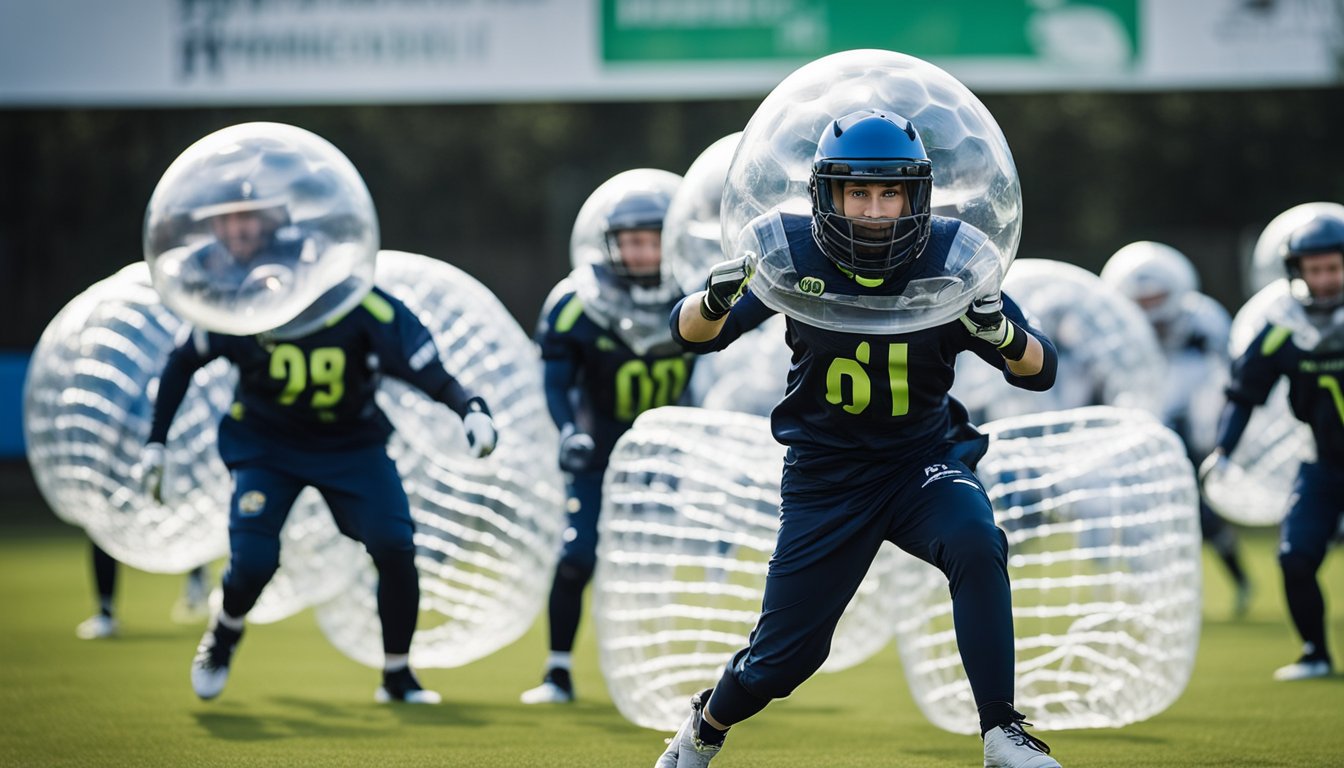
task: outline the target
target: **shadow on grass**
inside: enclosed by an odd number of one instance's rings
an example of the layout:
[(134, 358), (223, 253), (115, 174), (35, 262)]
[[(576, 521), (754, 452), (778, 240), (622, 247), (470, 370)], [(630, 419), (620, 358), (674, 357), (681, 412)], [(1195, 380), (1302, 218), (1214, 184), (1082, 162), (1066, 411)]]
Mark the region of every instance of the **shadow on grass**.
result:
[(384, 729), (363, 727), (350, 722), (348, 718), (339, 720), (320, 718), (277, 717), (272, 714), (253, 714), (242, 711), (225, 712), (217, 711), (201, 711), (193, 714), (196, 720), (212, 737), (226, 741), (255, 742), (288, 739), (298, 737), (311, 737), (334, 740), (363, 738), (380, 735)]

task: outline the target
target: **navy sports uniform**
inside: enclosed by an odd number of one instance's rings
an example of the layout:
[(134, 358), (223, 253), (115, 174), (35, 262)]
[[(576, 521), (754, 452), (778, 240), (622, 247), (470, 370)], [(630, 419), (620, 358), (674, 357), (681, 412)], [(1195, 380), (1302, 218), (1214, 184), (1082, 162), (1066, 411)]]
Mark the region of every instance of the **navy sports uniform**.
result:
[(600, 512), (602, 479), (614, 444), (642, 411), (679, 402), (691, 375), (693, 358), (671, 342), (653, 346), (641, 355), (584, 310), (583, 302), (567, 279), (555, 287), (541, 314), (536, 336), (543, 357), (546, 397), (550, 414), (562, 433), (582, 432), (593, 437), (592, 455), (578, 466), (567, 467), (568, 526), (549, 601), (551, 651), (565, 653), (571, 651), (580, 618), (582, 593), (595, 569), (598, 517)]
[[(762, 616), (748, 647), (736, 654), (714, 692), (713, 715), (726, 725), (747, 718), (771, 699), (786, 696), (825, 662), (835, 625), (885, 539), (943, 570), (949, 577), (960, 646), (977, 703), (1012, 702), (1014, 669), (1010, 588), (1006, 571), (1007, 539), (995, 526), (989, 501), (972, 468), (987, 448), (987, 439), (971, 426), (963, 407), (949, 396), (957, 353), (969, 351), (1002, 370), (1009, 383), (1041, 391), (1054, 383), (1055, 350), (1038, 330), (1029, 330), (1045, 348), (1045, 368), (1033, 377), (1017, 377), (1007, 370), (999, 350), (969, 334), (959, 321), (902, 335), (866, 335), (825, 330), (788, 318), (787, 339), (794, 355), (785, 396), (771, 415), (773, 436), (787, 447), (783, 479), (780, 530), (767, 581)], [(869, 289), (848, 278), (816, 247), (808, 216), (782, 216), (797, 274), (823, 278), (828, 289), (844, 294), (899, 293), (907, 280), (940, 273), (961, 222), (935, 216), (927, 247), (903, 278)], [(719, 336), (712, 342), (682, 345), (699, 353), (720, 349), (773, 314), (749, 290), (730, 312)], [(1029, 326), (1021, 311), (1005, 296), (1004, 314), (1024, 329)]]
[(224, 613), (243, 618), (279, 565), (279, 532), (299, 491), (313, 485), (325, 498), (342, 533), (364, 543), (379, 571), (378, 602), (386, 653), (407, 654), (418, 614), (419, 586), (414, 562), (413, 525), (400, 477), (384, 446), (393, 426), (373, 400), (380, 375), (387, 374), (406, 381), (463, 416), (469, 409), (469, 395), (443, 367), (430, 333), (399, 300), (376, 288), (352, 311), (320, 330), (296, 339), (231, 336), (197, 330), (171, 354), (160, 383), (149, 442), (165, 443), (172, 419), (186, 392), (193, 372), (218, 356), (230, 360), (240, 371), (235, 401), (219, 428), (219, 452), (232, 474), (234, 489), (230, 505), (231, 562), (223, 578)]
[(1316, 576), (1344, 510), (1344, 345), (1338, 337), (1344, 334), (1344, 327), (1339, 326), (1310, 352), (1294, 344), (1290, 327), (1268, 325), (1233, 365), (1232, 380), (1227, 391), (1229, 403), (1219, 430), (1218, 448), (1229, 456), (1241, 437), (1254, 406), (1262, 405), (1281, 375), (1289, 380), (1289, 403), (1294, 416), (1310, 426), (1317, 451), (1317, 462), (1301, 464), (1290, 500), (1290, 508), (1282, 527), (1279, 558), (1290, 615), (1304, 643), (1303, 661), (1330, 661), (1326, 637), (1324, 597)]

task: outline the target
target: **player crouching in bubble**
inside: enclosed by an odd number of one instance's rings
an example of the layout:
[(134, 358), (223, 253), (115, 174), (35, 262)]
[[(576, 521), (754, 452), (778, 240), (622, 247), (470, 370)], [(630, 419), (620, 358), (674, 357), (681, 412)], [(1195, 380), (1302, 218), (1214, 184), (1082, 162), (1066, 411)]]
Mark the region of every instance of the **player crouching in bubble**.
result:
[(875, 330), (884, 316), (900, 313), (909, 289), (927, 278), (946, 286), (948, 277), (988, 245), (984, 234), (959, 220), (930, 215), (935, 168), (913, 124), (901, 115), (867, 108), (829, 121), (820, 134), (811, 171), (811, 216), (771, 212), (754, 219), (738, 245), (744, 255), (712, 268), (704, 291), (687, 297), (672, 315), (673, 332), (686, 348), (703, 354), (722, 348), (778, 311), (785, 312), (793, 361), (786, 394), (771, 416), (774, 437), (788, 448), (781, 487), (780, 528), (767, 576), (762, 613), (746, 647), (733, 656), (716, 686), (694, 698), (690, 715), (657, 763), (658, 768), (704, 766), (720, 750), (728, 728), (760, 712), (771, 700), (787, 696), (824, 663), (837, 622), (885, 539), (943, 570), (949, 579), (957, 641), (979, 712), (986, 767), (1058, 768), (1043, 742), (1023, 730), (1024, 717), (1014, 709), (1014, 646), (1006, 537), (995, 525), (989, 498), (972, 470), (988, 443), (969, 423), (964, 409), (948, 396), (956, 354), (969, 351), (1002, 371), (1009, 382), (1027, 389), (1049, 389), (1057, 361), (1050, 343), (996, 287), (945, 320), (907, 329)]
[(160, 380), (150, 435), (142, 462), (146, 491), (162, 501), (166, 444), (172, 421), (195, 371), (219, 356), (230, 360), (240, 372), (233, 405), (220, 424), (218, 448), (235, 484), (229, 512), (230, 562), (222, 579), (223, 605), (200, 642), (191, 670), (193, 688), (203, 700), (222, 693), (247, 615), (279, 565), (279, 533), (298, 494), (308, 485), (320, 491), (342, 533), (364, 544), (379, 572), (378, 603), (385, 655), (383, 679), (376, 700), (437, 704), (439, 694), (423, 689), (409, 667), (409, 651), (418, 616), (419, 587), (409, 503), (396, 467), (384, 448), (393, 427), (373, 399), (380, 375), (406, 380), (462, 416), (471, 452), (480, 457), (492, 451), (497, 436), (485, 402), (467, 392), (444, 368), (430, 333), (401, 302), (372, 285), (378, 226), (363, 180), (340, 152), (319, 137), (291, 126), (254, 123), (227, 128), (192, 145), (166, 172), (149, 204), (146, 227), (146, 255), (155, 284), (167, 305), (195, 326), (170, 355)]

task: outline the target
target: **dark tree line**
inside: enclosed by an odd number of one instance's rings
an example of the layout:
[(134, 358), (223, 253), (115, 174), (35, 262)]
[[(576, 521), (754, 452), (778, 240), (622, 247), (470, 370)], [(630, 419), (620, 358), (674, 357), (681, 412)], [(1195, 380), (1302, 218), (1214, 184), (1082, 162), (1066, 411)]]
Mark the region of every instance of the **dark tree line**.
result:
[[(745, 126), (757, 100), (681, 102), (138, 110), (0, 110), (0, 348), (30, 348), (60, 306), (92, 283), (140, 257), (144, 207), (163, 170), (191, 141), (237, 121), (269, 120), (296, 124), (324, 136), (345, 152), (365, 178), (379, 210), (383, 247), (429, 254), (460, 266), (490, 287), (529, 330), (550, 287), (568, 271), (568, 239), (574, 217), (588, 193), (614, 172), (647, 165), (681, 173), (709, 142)], [(1266, 222), (1285, 207), (1311, 200), (1344, 201), (1344, 89), (1245, 92), (1004, 94), (983, 97), (1009, 139), (1022, 180), (1026, 219), (1020, 255), (1066, 260), (1097, 271), (1110, 253), (1132, 239), (1161, 239), (1185, 251), (1198, 265), (1207, 291), (1234, 310), (1243, 299), (1239, 263)]]

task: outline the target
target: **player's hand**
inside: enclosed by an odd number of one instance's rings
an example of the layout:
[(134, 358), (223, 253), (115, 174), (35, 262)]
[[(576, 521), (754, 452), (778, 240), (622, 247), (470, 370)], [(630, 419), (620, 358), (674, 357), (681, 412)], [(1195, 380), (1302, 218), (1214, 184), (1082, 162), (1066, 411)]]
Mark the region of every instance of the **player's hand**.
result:
[(1220, 450), (1215, 450), (1201, 463), (1198, 470), (1199, 488), (1204, 489), (1211, 480), (1216, 484), (1227, 477), (1233, 466), (1229, 458)]
[(585, 470), (590, 466), (595, 450), (595, 442), (591, 436), (579, 430), (572, 424), (567, 424), (561, 432), (559, 455), (559, 465), (565, 472), (577, 472)]
[(463, 418), (463, 424), (468, 443), (468, 453), (476, 458), (482, 458), (491, 454), (496, 446), (498, 435), (491, 416), (484, 400), (479, 397), (473, 397), (468, 402), (468, 412)]
[(1002, 296), (998, 290), (994, 293), (975, 299), (964, 315), (959, 318), (961, 322), (971, 334), (998, 347), (1002, 346), (1008, 333), (1009, 324), (1004, 315)]
[(715, 320), (722, 318), (743, 295), (754, 273), (754, 264), (746, 255), (719, 263), (712, 268), (706, 281), (704, 298), (702, 300), (701, 312), (706, 319)]
[(157, 503), (162, 503), (162, 482), (165, 464), (165, 447), (162, 443), (152, 442), (144, 447), (137, 469), (137, 474), (143, 491)]

